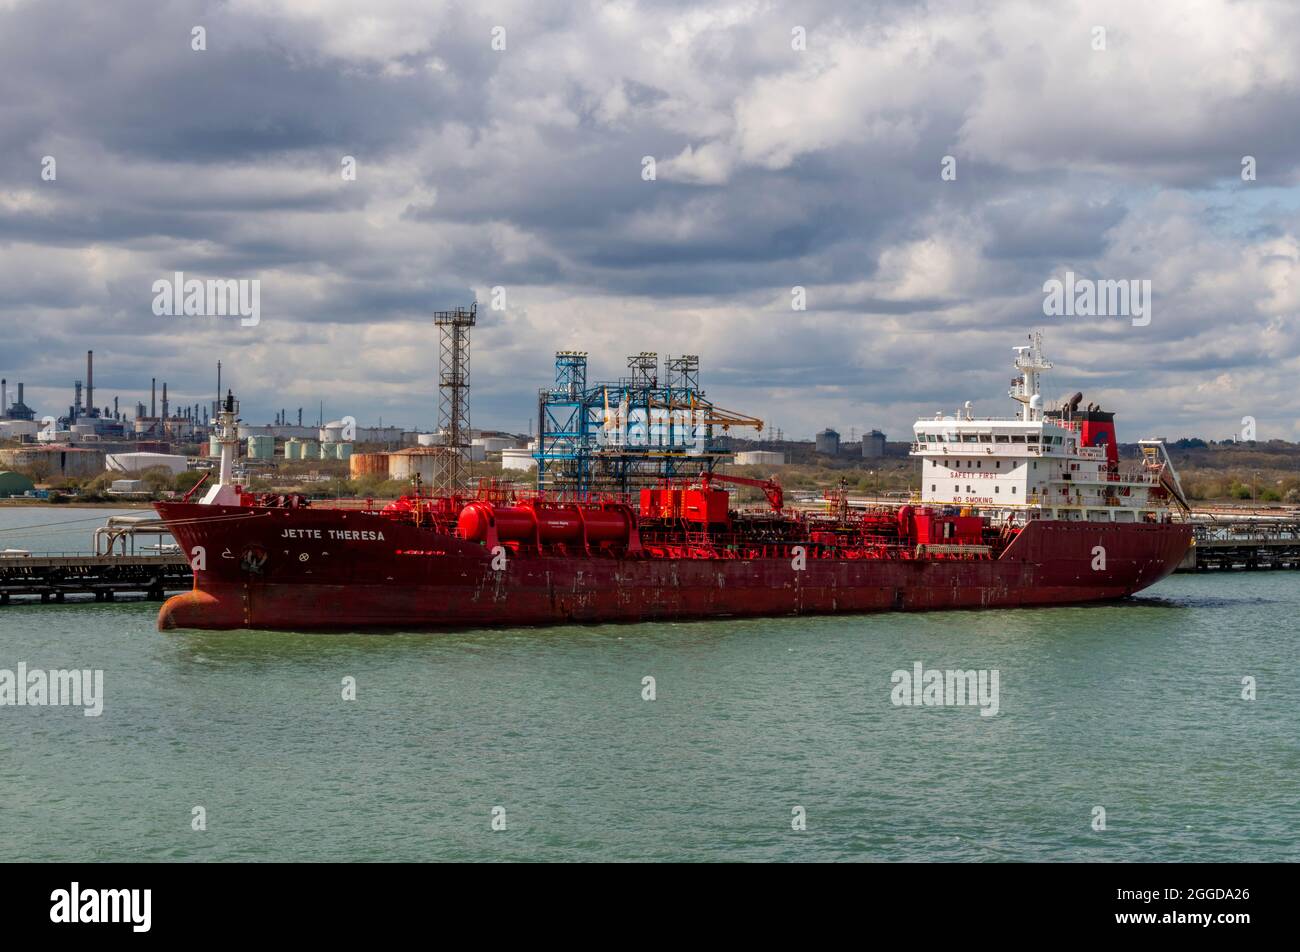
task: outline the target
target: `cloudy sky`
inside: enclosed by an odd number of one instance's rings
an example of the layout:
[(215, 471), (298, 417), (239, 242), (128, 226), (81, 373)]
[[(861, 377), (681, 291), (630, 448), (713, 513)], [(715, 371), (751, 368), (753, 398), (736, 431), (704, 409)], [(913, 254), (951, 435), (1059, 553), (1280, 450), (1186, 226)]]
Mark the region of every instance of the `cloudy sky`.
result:
[[(436, 421), (434, 310), (481, 301), (473, 343), (473, 423), (525, 431), (559, 348), (589, 351), (593, 378), (619, 375), (628, 352), (699, 353), (704, 388), (717, 403), (767, 419), (789, 436), (880, 427), (896, 438), (917, 418), (971, 399), (982, 414), (1009, 412), (1010, 348), (1041, 327), (1056, 369), (1044, 387), (1050, 399), (1078, 390), (1121, 413), (1121, 437), (1234, 434), (1251, 415), (1261, 438), (1300, 439), (1300, 5), (1291, 2), (869, 3), (536, 2), (439, 4), (425, 0), (0, 0), (0, 376), (23, 381), (38, 413), (61, 413), (93, 347), (98, 402), (147, 400), (150, 376), (167, 380), (175, 403), (211, 400), (217, 358), (256, 422), (284, 407), (430, 428)], [(261, 280), (261, 321), (154, 315), (152, 282), (179, 270), (198, 278)], [(1121, 316), (1045, 316), (1043, 283), (1068, 271), (1093, 279), (1149, 279), (1154, 298), (1148, 326)], [(806, 288), (806, 311), (792, 309), (793, 287)], [(494, 286), (505, 289), (505, 309), (490, 310)], [(356, 180), (344, 179), (343, 156), (356, 157)]]

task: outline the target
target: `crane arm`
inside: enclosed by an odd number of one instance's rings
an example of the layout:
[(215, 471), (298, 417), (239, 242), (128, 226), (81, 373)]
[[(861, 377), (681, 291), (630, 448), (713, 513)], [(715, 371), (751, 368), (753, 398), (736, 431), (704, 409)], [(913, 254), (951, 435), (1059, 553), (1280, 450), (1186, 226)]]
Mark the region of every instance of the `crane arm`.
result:
[(685, 403), (675, 400), (666, 403), (662, 401), (652, 400), (649, 406), (673, 411), (680, 410), (701, 411), (703, 415), (697, 422), (707, 425), (718, 425), (726, 432), (733, 426), (751, 427), (761, 433), (765, 425), (763, 420), (754, 416), (728, 410), (706, 402), (697, 401), (693, 395)]
[(761, 489), (764, 493), (773, 511), (779, 511), (783, 509), (783, 490), (776, 478), (771, 478), (764, 480), (718, 473), (705, 473), (700, 476), (703, 487), (708, 488), (711, 481), (716, 481), (748, 486)]

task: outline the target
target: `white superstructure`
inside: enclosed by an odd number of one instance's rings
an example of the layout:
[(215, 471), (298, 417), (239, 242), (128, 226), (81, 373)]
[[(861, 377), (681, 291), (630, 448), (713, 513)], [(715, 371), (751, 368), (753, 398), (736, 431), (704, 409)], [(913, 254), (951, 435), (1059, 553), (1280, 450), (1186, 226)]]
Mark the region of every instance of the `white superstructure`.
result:
[(234, 466), (240, 442), (238, 419), (238, 402), (229, 390), (226, 397), (222, 402), (215, 423), (216, 428), (212, 438), (219, 444), (220, 458), (217, 483), (209, 488), (201, 500), (202, 504), (239, 505), (241, 489), (234, 481)]
[(923, 504), (992, 510), (1007, 518), (1018, 511), (1028, 518), (1045, 518), (1069, 521), (1148, 522), (1170, 519), (1170, 499), (1186, 502), (1162, 442), (1140, 441), (1144, 457), (1135, 471), (1121, 471), (1112, 414), (1093, 407), (1078, 410), (1079, 394), (1059, 410), (1043, 411), (1039, 375), (1052, 367), (1042, 354), (1041, 335), (1034, 334), (1028, 346), (1017, 347), (1015, 365), (1020, 374), (1008, 394), (1023, 405), (1019, 417), (976, 419), (969, 404), (954, 415), (916, 421), (911, 455), (922, 458), (920, 500)]

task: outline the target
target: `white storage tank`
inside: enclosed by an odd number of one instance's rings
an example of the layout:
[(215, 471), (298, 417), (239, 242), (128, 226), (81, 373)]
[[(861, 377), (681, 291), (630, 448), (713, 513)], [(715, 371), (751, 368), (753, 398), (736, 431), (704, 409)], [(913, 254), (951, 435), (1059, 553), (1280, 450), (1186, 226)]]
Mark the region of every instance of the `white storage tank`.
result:
[(421, 433), (416, 436), (417, 445), (424, 447), (429, 447), (441, 445), (442, 441), (442, 435), (438, 433)]
[(212, 458), (219, 458), (221, 454), (221, 443), (218, 436), (211, 435), (208, 441), (208, 456)]
[(499, 437), (481, 437), (473, 440), (472, 442), (474, 446), (481, 446), (486, 453), (502, 452), (506, 449), (515, 447), (516, 442), (513, 438)]
[(537, 468), (537, 462), (533, 457), (534, 449), (522, 448), (511, 448), (502, 450), (501, 461), (503, 470), (526, 471)]
[(353, 449), (353, 443), (339, 442), (334, 444), (334, 452), (336, 460), (345, 461), (350, 461)]
[(736, 465), (784, 466), (786, 462), (784, 452), (760, 451), (745, 451), (736, 453), (734, 459)]
[(289, 461), (295, 461), (302, 458), (302, 440), (295, 438), (291, 438), (285, 442), (285, 459)]
[(251, 459), (264, 460), (269, 460), (274, 458), (275, 441), (273, 436), (265, 435), (248, 436), (247, 445), (247, 457)]
[(105, 459), (106, 468), (111, 471), (131, 472), (142, 471), (152, 468), (159, 467), (168, 469), (173, 475), (185, 472), (187, 468), (187, 457), (179, 455), (144, 452), (109, 454)]

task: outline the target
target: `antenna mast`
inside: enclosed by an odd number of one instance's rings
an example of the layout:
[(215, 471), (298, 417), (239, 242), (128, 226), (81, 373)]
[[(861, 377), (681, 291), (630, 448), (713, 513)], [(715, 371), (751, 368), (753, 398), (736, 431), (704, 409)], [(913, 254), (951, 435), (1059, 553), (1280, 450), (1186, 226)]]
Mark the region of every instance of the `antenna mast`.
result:
[(1021, 373), (1021, 377), (1013, 381), (1009, 396), (1023, 404), (1021, 419), (1026, 422), (1041, 418), (1041, 404), (1037, 408), (1032, 405), (1032, 397), (1040, 395), (1040, 385), (1038, 377), (1041, 372), (1052, 369), (1052, 365), (1042, 353), (1042, 331), (1035, 331), (1030, 337), (1031, 344), (1015, 347), (1015, 366)]

